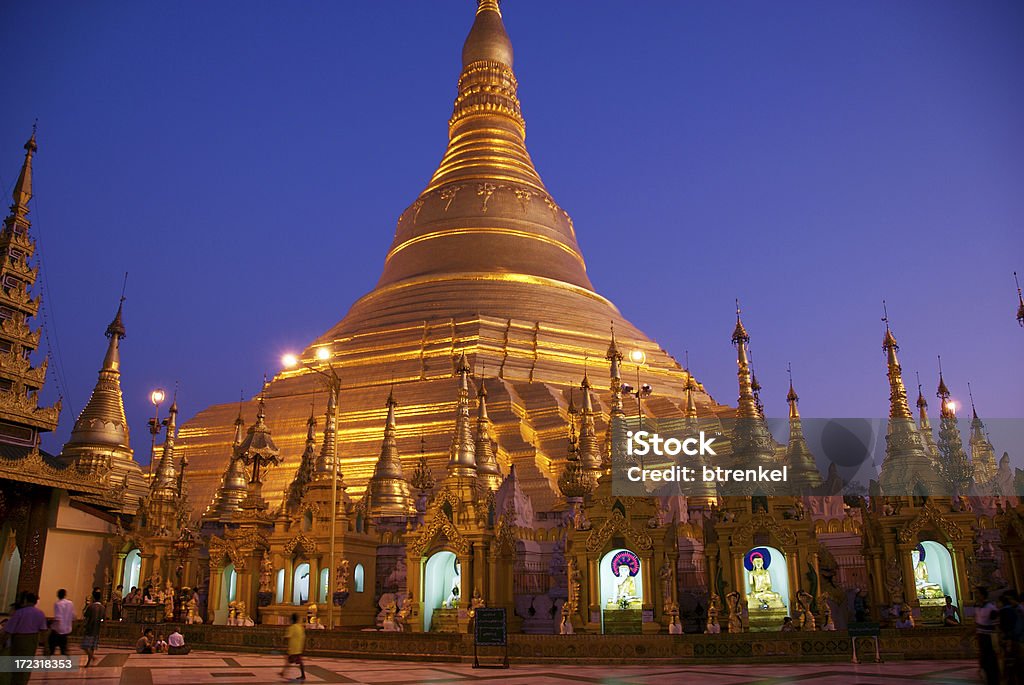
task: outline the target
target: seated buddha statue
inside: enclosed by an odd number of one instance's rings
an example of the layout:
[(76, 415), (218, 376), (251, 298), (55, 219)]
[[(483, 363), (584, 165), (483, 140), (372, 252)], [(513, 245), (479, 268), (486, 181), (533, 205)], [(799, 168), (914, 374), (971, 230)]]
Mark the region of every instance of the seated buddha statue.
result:
[(916, 549), (912, 551), (912, 562), (914, 570), (915, 585), (918, 597), (925, 599), (939, 599), (944, 597), (945, 593), (940, 585), (930, 581), (928, 569), (926, 564), (920, 557), (920, 551)]
[(748, 604), (755, 604), (761, 608), (784, 608), (781, 595), (772, 590), (772, 582), (768, 570), (764, 568), (764, 561), (762, 556), (754, 555), (751, 560), (753, 568), (750, 572), (750, 590), (748, 598), (753, 601)]
[(630, 573), (629, 566), (623, 565), (619, 567), (619, 575), (622, 579), (617, 583), (615, 601), (616, 603), (629, 602), (640, 599), (636, 593), (636, 585), (634, 577)]

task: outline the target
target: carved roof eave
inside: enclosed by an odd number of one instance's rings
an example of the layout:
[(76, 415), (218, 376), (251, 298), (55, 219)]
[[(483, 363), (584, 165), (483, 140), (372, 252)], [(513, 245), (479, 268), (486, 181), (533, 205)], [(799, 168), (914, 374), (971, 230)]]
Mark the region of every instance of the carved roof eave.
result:
[(44, 461), (38, 448), (33, 448), (24, 457), (17, 459), (0, 458), (0, 478), (5, 478), (12, 481), (36, 484), (77, 493), (84, 493), (103, 497), (103, 502), (108, 509), (112, 503), (109, 486), (103, 483), (97, 478), (87, 473), (79, 471), (73, 467), (60, 468), (52, 466)]
[(959, 541), (963, 539), (963, 530), (954, 522), (947, 518), (938, 510), (926, 503), (917, 516), (912, 519), (898, 532), (898, 540), (903, 543), (911, 542), (923, 528), (929, 524), (944, 534), (949, 541)]
[(734, 531), (733, 536), (734, 540), (752, 545), (754, 533), (764, 530), (773, 534), (783, 546), (794, 546), (797, 542), (797, 535), (790, 529), (784, 526), (773, 516), (762, 510), (754, 514)]
[(415, 537), (409, 544), (409, 548), (422, 557), (426, 552), (438, 539), (442, 535), (446, 538), (447, 542), (446, 546), (451, 548), (459, 554), (466, 554), (469, 550), (469, 544), (445, 513), (438, 508), (428, 522), (416, 533)]
[(653, 547), (653, 540), (646, 530), (639, 530), (631, 526), (628, 521), (618, 509), (612, 509), (611, 514), (601, 525), (592, 530), (586, 541), (586, 548), (588, 552), (596, 552), (603, 548), (615, 535), (619, 534), (636, 546), (641, 551), (650, 551)]

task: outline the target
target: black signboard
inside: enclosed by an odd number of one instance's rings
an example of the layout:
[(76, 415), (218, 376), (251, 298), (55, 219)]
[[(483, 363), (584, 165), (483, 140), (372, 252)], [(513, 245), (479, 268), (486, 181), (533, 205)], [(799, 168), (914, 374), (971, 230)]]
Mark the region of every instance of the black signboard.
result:
[(862, 622), (858, 623), (854, 622), (849, 624), (848, 629), (849, 636), (852, 638), (859, 637), (878, 637), (880, 634), (880, 623)]
[(488, 608), (480, 607), (475, 610), (474, 621), (474, 627), (475, 643), (479, 646), (507, 646), (506, 608)]
[[(509, 668), (506, 608), (490, 608), (482, 607), (475, 609), (473, 620), (474, 644), (474, 668)], [(500, 665), (481, 665), (477, 649), (482, 646), (487, 647), (505, 647), (504, 659)]]

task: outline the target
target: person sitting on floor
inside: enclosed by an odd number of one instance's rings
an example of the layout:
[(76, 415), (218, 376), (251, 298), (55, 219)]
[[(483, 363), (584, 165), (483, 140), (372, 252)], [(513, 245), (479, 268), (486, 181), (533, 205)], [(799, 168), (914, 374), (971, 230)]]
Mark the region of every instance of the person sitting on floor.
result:
[(950, 595), (945, 595), (945, 605), (943, 608), (943, 626), (957, 626), (961, 624), (960, 613), (958, 607), (952, 603), (952, 599)]
[(170, 655), (184, 655), (190, 653), (190, 647), (185, 644), (185, 640), (182, 634), (176, 629), (168, 636), (168, 646), (167, 653)]
[(163, 635), (158, 635), (155, 643), (154, 648), (155, 653), (166, 653), (168, 648), (168, 644)]
[(136, 652), (139, 654), (153, 654), (153, 629), (147, 628), (137, 641), (136, 646)]
[(797, 629), (793, 621), (792, 617), (786, 616), (783, 621), (782, 625), (780, 629), (781, 632), (793, 632), (797, 630)]

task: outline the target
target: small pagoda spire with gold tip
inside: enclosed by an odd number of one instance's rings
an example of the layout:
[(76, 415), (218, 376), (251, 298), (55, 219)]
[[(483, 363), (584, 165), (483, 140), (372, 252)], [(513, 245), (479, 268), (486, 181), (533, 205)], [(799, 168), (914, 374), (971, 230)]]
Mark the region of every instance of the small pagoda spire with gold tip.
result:
[(307, 421), (307, 433), (304, 450), (300, 458), (299, 465), (289, 486), (286, 499), (286, 509), (295, 510), (300, 504), (306, 492), (308, 484), (312, 481), (317, 459), (316, 444), (316, 422), (312, 403), (310, 409), (310, 415)]
[(262, 510), (268, 506), (262, 496), (262, 486), (266, 469), (281, 462), (280, 451), (273, 440), (270, 428), (266, 424), (265, 396), (266, 392), (266, 381), (264, 381), (264, 388), (260, 395), (255, 423), (249, 427), (246, 435), (236, 449), (234, 456), (248, 469), (248, 490), (246, 499), (242, 504), (243, 510), (249, 509)]
[(586, 497), (592, 493), (596, 482), (586, 471), (581, 463), (579, 442), (576, 430), (574, 405), (571, 388), (570, 390), (570, 412), (568, 428), (566, 465), (558, 479), (559, 490), (570, 505), (570, 509), (574, 512)]
[(790, 470), (790, 482), (796, 491), (794, 494), (811, 494), (811, 491), (821, 487), (822, 479), (813, 455), (807, 445), (802, 428), (802, 422), (798, 407), (799, 397), (795, 391), (793, 383), (791, 365), (787, 365), (787, 370), (789, 377), (789, 387), (786, 399), (789, 406), (789, 437), (786, 453), (786, 462)]
[(165, 438), (160, 459), (155, 470), (150, 490), (151, 497), (172, 499), (176, 490), (176, 475), (174, 463), (176, 428), (176, 421), (178, 410), (175, 397), (172, 402), (165, 424)]
[(23, 147), (26, 153), (19, 175), (12, 192), (13, 203), (10, 207), (11, 215), (8, 220), (10, 228), (17, 224), (21, 224), (27, 227), (28, 222), (26, 218), (29, 213), (29, 203), (33, 195), (32, 184), (32, 168), (33, 158), (38, 149), (36, 140), (37, 126), (33, 123), (32, 134)]
[(123, 321), (123, 307), (125, 299), (122, 294), (116, 314), (105, 330), (108, 343), (96, 384), (88, 401), (74, 424), (69, 439), (61, 449), (60, 460), (67, 464), (75, 464), (79, 470), (108, 478), (111, 483), (121, 483), (128, 479), (130, 493), (137, 502), (148, 494), (139, 465), (135, 462), (130, 444), (129, 429), (125, 415), (120, 379), (120, 341), (125, 338), (126, 330)]
[(695, 430), (699, 425), (695, 394), (699, 389), (691, 372), (688, 357), (688, 350), (685, 355), (686, 359), (686, 368), (685, 370), (687, 378), (684, 389), (686, 393), (686, 408), (685, 413), (686, 423), (689, 430)]
[(487, 393), (485, 379), (481, 379), (477, 395), (478, 413), (476, 428), (475, 455), (479, 481), (492, 491), (497, 491), (501, 484), (503, 478), (494, 449), (494, 444), (491, 437), (491, 423), (487, 410)]
[(602, 472), (602, 457), (596, 432), (595, 419), (595, 413), (592, 396), (592, 388), (586, 370), (581, 383), (582, 405), (580, 417), (580, 427), (578, 448), (580, 465), (585, 472), (595, 479)]
[(973, 476), (975, 484), (986, 489), (992, 483), (998, 468), (995, 450), (988, 438), (984, 424), (978, 415), (974, 402), (973, 393), (970, 382), (967, 382), (968, 390), (972, 410), (971, 433), (969, 443), (971, 460), (974, 470)]
[(953, 496), (966, 495), (974, 484), (974, 469), (963, 446), (956, 413), (956, 406), (951, 398), (951, 394), (944, 380), (941, 361), (939, 356), (939, 383), (936, 394), (941, 404), (941, 415), (937, 446), (937, 471), (945, 490), (944, 494)]
[(228, 463), (217, 491), (202, 517), (204, 520), (225, 522), (241, 511), (241, 503), (245, 500), (247, 493), (247, 480), (243, 463), (234, 457), (244, 437), (244, 421), (242, 415), (243, 398), (240, 398), (237, 418), (234, 422), (234, 433)]
[(456, 362), (456, 373), (458, 377), (458, 396), (456, 408), (456, 417), (455, 430), (450, 451), (450, 459), (448, 465), (448, 476), (475, 478), (477, 474), (477, 466), (474, 440), (472, 434), (470, 414), (469, 385), (470, 366), (463, 351)]
[(614, 327), (614, 322), (611, 322), (611, 334), (610, 343), (605, 358), (609, 363), (609, 384), (611, 393), (610, 416), (606, 427), (601, 457), (601, 469), (606, 473), (610, 473), (613, 460), (613, 453), (616, 449), (623, 450), (625, 436), (624, 413), (622, 396), (621, 365), (623, 357), (617, 346)]
[(736, 323), (731, 340), (737, 351), (739, 395), (738, 399), (737, 414), (737, 419), (758, 419), (763, 418), (757, 406), (757, 401), (754, 392), (748, 352), (750, 337), (742, 322), (740, 304), (737, 298), (736, 303)]
[[(750, 338), (742, 322), (740, 304), (737, 298), (736, 303), (737, 321), (731, 339), (737, 350), (739, 394), (735, 425), (732, 437), (733, 459), (737, 467), (746, 468), (763, 465), (771, 465), (776, 459), (776, 445), (757, 405), (757, 401), (754, 395), (747, 348)], [(770, 495), (771, 484), (758, 483), (757, 492)], [(753, 494), (747, 487), (738, 488), (735, 494)]]
[[(313, 476), (314, 480), (332, 479), (334, 472), (334, 463), (337, 456), (337, 439), (336, 420), (337, 398), (333, 386), (328, 393), (328, 401), (325, 413), (325, 424), (321, 449), (317, 458)], [(338, 487), (343, 489), (343, 475), (339, 468), (338, 473)]]
[(930, 421), (927, 411), (928, 404), (923, 394), (919, 374), (917, 374), (918, 397), (916, 401), (916, 405), (919, 411), (918, 424), (918, 428), (921, 435), (925, 451), (928, 456), (934, 463), (937, 458), (936, 446)]
[(397, 444), (397, 432), (396, 411), (397, 405), (392, 387), (385, 404), (387, 412), (381, 449), (374, 471), (367, 485), (367, 512), (369, 516), (375, 518), (408, 516), (415, 513), (416, 509), (402, 466)]
[(882, 348), (886, 355), (887, 363), (887, 373), (890, 389), (890, 406), (888, 427), (886, 439), (886, 454), (880, 472), (880, 484), (883, 494), (897, 496), (939, 494), (942, 490), (942, 485), (930, 459), (925, 450), (921, 436), (909, 409), (902, 373), (897, 354), (899, 346), (889, 324), (886, 303), (883, 301), (885, 331)]

